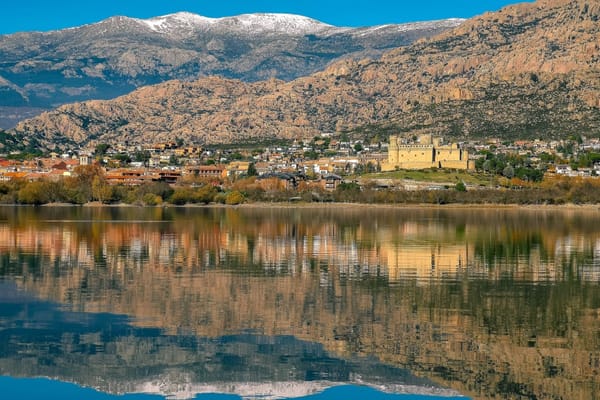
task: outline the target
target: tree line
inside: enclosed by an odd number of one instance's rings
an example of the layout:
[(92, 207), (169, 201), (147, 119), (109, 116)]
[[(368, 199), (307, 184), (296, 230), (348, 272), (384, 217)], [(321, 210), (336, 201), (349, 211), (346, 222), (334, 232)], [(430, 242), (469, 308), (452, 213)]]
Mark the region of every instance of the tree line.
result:
[(456, 186), (417, 190), (406, 190), (395, 188), (381, 188), (369, 182), (361, 185), (354, 182), (341, 183), (332, 191), (301, 181), (291, 189), (280, 182), (266, 184), (257, 177), (252, 176), (231, 181), (217, 181), (189, 180), (173, 186), (163, 182), (155, 182), (138, 186), (114, 185), (108, 183), (100, 166), (78, 166), (74, 171), (74, 175), (54, 181), (48, 180), (27, 181), (18, 179), (0, 183), (0, 202), (7, 204), (31, 204), (36, 205), (54, 203), (84, 204), (90, 202), (99, 202), (105, 204), (117, 204), (121, 203), (152, 206), (164, 204), (178, 205), (215, 203), (233, 205), (249, 202), (286, 202), (290, 201), (383, 204), (582, 204), (596, 204), (600, 199), (600, 179), (558, 177), (534, 183), (516, 178), (503, 178), (501, 185), (495, 188), (468, 188), (460, 182)]

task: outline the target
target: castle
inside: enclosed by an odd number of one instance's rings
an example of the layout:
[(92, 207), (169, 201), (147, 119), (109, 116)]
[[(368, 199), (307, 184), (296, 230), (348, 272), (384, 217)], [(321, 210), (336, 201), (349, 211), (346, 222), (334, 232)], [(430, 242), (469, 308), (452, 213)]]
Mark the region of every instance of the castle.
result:
[(474, 162), (469, 160), (469, 155), (467, 150), (460, 147), (457, 143), (453, 143), (446, 145), (442, 144), (441, 138), (434, 138), (431, 134), (420, 136), (418, 144), (402, 144), (399, 137), (395, 135), (390, 136), (390, 141), (388, 151), (388, 160), (382, 166), (382, 171), (392, 171), (396, 169), (414, 169), (443, 168), (467, 170), (474, 169)]

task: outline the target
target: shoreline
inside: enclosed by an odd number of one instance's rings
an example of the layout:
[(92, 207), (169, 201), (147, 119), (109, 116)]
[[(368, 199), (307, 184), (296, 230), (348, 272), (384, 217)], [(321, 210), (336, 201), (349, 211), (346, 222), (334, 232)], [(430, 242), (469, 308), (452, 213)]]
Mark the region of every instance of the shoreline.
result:
[(528, 204), (487, 203), (483, 204), (461, 203), (438, 204), (424, 203), (413, 204), (405, 203), (391, 204), (369, 203), (351, 203), (329, 202), (318, 203), (286, 202), (262, 202), (246, 203), (235, 205), (229, 205), (217, 203), (205, 204), (187, 204), (183, 205), (163, 204), (154, 206), (122, 203), (114, 204), (104, 204), (96, 202), (82, 204), (60, 203), (48, 203), (39, 205), (21, 204), (0, 204), (3, 207), (19, 207), (66, 208), (72, 207), (95, 208), (210, 208), (237, 209), (337, 209), (341, 210), (346, 209), (427, 209), (488, 210), (492, 209), (505, 210), (527, 210), (531, 211), (560, 210), (585, 211), (600, 211), (600, 204), (576, 204), (572, 203), (562, 204), (544, 204), (540, 205)]
[(328, 208), (335, 209), (361, 209), (365, 208), (382, 209), (443, 209), (450, 210), (454, 209), (459, 210), (488, 210), (492, 209), (505, 210), (518, 210), (541, 211), (562, 210), (585, 211), (600, 211), (600, 204), (575, 204), (545, 205), (515, 204), (490, 203), (484, 204), (457, 203), (449, 204), (432, 204), (428, 203), (412, 204), (401, 203), (399, 204), (380, 204), (358, 203), (248, 203), (235, 206), (225, 206), (223, 207), (255, 208), (259, 209), (270, 208), (284, 208), (324, 209)]

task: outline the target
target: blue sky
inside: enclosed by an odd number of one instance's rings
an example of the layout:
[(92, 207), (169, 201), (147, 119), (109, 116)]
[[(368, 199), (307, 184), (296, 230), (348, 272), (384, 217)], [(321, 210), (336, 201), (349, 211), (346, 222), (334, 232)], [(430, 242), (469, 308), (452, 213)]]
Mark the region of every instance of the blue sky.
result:
[(519, 2), (514, 0), (319, 0), (102, 0), (98, 1), (78, 0), (5, 0), (2, 5), (0, 15), (0, 34), (34, 30), (44, 31), (76, 26), (101, 20), (116, 15), (145, 18), (181, 11), (188, 11), (211, 17), (217, 17), (256, 12), (281, 12), (305, 15), (337, 26), (362, 26), (447, 18), (452, 17), (470, 17), (488, 11), (496, 10), (506, 5)]

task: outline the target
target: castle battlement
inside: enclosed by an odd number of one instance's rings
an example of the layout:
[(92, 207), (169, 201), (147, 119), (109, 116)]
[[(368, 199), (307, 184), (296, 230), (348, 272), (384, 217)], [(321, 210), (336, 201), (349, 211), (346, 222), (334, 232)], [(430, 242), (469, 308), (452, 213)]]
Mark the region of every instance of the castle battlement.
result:
[(431, 145), (424, 145), (417, 144), (413, 145), (399, 145), (395, 148), (399, 149), (414, 150), (427, 149), (431, 149), (435, 146)]

